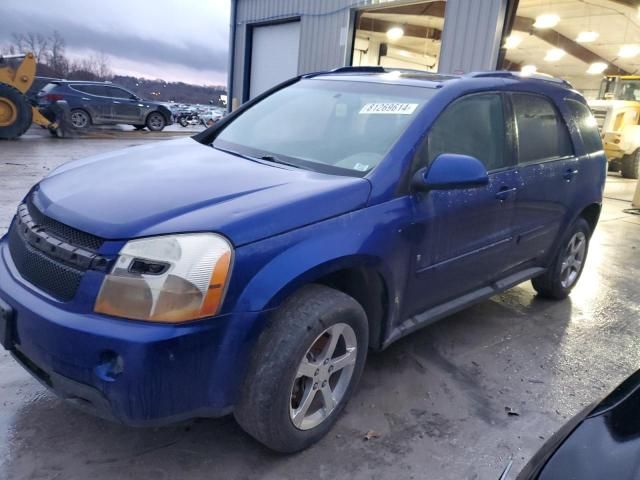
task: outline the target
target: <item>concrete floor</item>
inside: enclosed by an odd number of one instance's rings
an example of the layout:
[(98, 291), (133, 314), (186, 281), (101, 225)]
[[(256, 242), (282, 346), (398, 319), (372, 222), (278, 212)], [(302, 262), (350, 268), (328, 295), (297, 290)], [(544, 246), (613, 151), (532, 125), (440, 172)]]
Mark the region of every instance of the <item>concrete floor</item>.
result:
[[(370, 356), (360, 388), (333, 431), (315, 447), (294, 456), (273, 455), (244, 434), (231, 418), (200, 420), (184, 425), (158, 429), (132, 429), (108, 423), (79, 412), (63, 404), (14, 363), (6, 353), (0, 353), (0, 478), (85, 480), (120, 479), (351, 479), (496, 479), (511, 457), (515, 474), (548, 437), (582, 407), (599, 398), (640, 366), (639, 280), (640, 217), (625, 214), (635, 183), (610, 175), (604, 212), (592, 242), (585, 273), (570, 299), (558, 303), (537, 299), (528, 283), (442, 321), (396, 343), (385, 352)], [(0, 143), (0, 234), (6, 230), (16, 206), (29, 187), (56, 165), (77, 157), (160, 139), (131, 134), (126, 139), (60, 140), (45, 138), (36, 132), (17, 141)], [(381, 436), (368, 441), (362, 438), (372, 429)], [(520, 415), (507, 415), (508, 408)]]

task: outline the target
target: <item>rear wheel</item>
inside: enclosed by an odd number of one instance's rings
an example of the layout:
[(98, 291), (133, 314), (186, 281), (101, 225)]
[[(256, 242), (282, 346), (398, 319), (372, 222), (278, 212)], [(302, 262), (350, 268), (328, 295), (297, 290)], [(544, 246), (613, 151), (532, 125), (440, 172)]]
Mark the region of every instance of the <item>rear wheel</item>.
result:
[(623, 178), (638, 179), (640, 175), (640, 148), (630, 155), (623, 156), (621, 167), (621, 173)]
[(161, 113), (157, 112), (152, 112), (147, 116), (146, 123), (146, 127), (151, 131), (159, 131), (163, 130), (166, 124), (165, 118)]
[(359, 303), (344, 293), (322, 285), (309, 285), (288, 299), (278, 311), (262, 334), (255, 348), (239, 401), (234, 413), (236, 419), (245, 431), (269, 448), (281, 452), (293, 452), (301, 450), (320, 440), (332, 427), (354, 390), (361, 375), (366, 358), (368, 343), (368, 325), (365, 313)]
[(540, 296), (558, 300), (566, 298), (577, 283), (582, 273), (587, 255), (589, 241), (591, 233), (589, 225), (584, 218), (579, 218), (565, 237), (554, 261), (545, 274), (533, 279), (531, 283)]
[(5, 139), (11, 139), (19, 137), (27, 131), (32, 122), (32, 109), (27, 98), (18, 89), (6, 84), (0, 83), (0, 138)]
[(89, 115), (86, 111), (79, 109), (71, 109), (70, 121), (73, 128), (78, 129), (84, 129), (88, 128), (91, 124), (91, 119)]

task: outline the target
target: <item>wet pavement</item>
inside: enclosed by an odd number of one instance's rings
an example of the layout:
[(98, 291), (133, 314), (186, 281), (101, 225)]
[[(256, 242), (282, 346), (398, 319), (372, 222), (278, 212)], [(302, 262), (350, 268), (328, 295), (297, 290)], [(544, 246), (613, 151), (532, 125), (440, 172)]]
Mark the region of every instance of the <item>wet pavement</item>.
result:
[[(153, 429), (134, 429), (108, 423), (74, 410), (50, 394), (18, 366), (5, 352), (0, 353), (0, 479), (100, 480), (105, 479), (351, 479), (496, 479), (511, 457), (516, 472), (556, 429), (584, 406), (601, 397), (640, 366), (640, 290), (637, 283), (640, 272), (640, 217), (626, 214), (635, 183), (613, 175), (608, 178), (606, 206), (591, 244), (586, 270), (569, 300), (554, 302), (537, 299), (529, 282), (444, 320), (398, 342), (382, 353), (370, 356), (359, 390), (332, 432), (315, 447), (294, 456), (273, 455), (242, 432), (231, 417), (199, 420), (173, 427)], [(16, 206), (29, 187), (54, 167), (73, 158), (152, 141), (160, 141), (168, 136), (152, 137), (131, 134), (124, 139), (80, 139), (61, 141), (34, 134), (17, 141), (0, 143), (0, 235), (6, 230)], [(376, 431), (380, 437), (364, 441), (367, 431)]]

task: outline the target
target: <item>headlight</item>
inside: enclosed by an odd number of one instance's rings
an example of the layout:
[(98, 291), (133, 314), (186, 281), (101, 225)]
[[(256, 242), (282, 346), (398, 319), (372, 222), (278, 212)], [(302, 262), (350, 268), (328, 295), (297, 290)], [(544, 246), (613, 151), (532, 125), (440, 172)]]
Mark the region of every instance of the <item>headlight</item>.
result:
[(229, 277), (233, 249), (227, 240), (216, 234), (203, 233), (163, 236), (129, 241), (121, 251), (111, 272), (105, 277), (94, 308), (96, 312), (119, 317), (160, 322), (177, 323), (215, 315), (221, 307)]

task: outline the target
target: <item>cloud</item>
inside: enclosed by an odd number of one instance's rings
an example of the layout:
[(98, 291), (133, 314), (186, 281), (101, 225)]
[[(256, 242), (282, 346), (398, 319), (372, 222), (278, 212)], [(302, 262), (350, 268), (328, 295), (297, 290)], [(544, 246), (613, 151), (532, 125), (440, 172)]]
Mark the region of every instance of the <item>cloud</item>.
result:
[[(2, 0), (0, 7), (0, 16), (4, 27), (0, 33), (0, 44), (9, 41), (11, 33), (38, 32), (48, 34), (57, 29), (65, 39), (69, 53), (80, 52), (103, 52), (111, 57), (114, 69), (122, 71), (125, 64), (135, 64), (137, 72), (145, 72), (145, 65), (155, 72), (162, 72), (164, 66), (173, 72), (172, 78), (182, 66), (186, 76), (193, 76), (194, 72), (214, 72), (217, 82), (224, 77), (227, 67), (228, 33), (228, 0), (129, 2), (122, 0), (95, 3), (75, 0), (60, 0), (55, 9), (49, 8), (43, 11), (41, 2), (22, 0)], [(189, 77), (182, 81), (190, 82)]]

